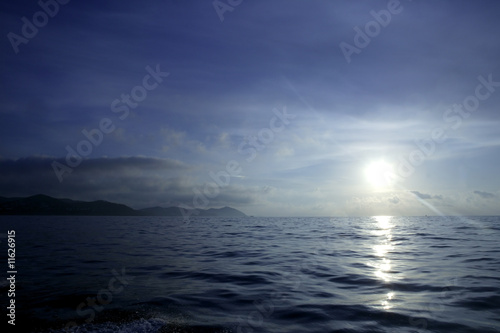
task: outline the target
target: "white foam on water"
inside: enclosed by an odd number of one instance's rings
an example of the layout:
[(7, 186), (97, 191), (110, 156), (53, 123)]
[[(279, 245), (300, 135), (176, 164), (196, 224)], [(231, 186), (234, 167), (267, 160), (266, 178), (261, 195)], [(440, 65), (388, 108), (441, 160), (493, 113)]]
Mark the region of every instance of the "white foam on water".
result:
[(49, 333), (70, 333), (68, 332), (75, 333), (157, 333), (159, 329), (166, 325), (168, 322), (160, 318), (154, 318), (150, 319), (140, 319), (132, 322), (124, 323), (113, 323), (87, 324), (77, 326), (68, 330), (60, 329), (62, 330), (50, 330)]

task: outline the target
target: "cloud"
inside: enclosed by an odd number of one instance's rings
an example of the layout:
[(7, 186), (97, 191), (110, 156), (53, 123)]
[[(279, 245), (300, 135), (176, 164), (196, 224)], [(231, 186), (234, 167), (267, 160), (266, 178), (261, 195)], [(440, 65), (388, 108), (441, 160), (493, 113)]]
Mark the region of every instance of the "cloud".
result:
[(396, 196), (393, 197), (388, 199), (389, 202), (393, 204), (398, 204), (400, 201), (400, 199)]
[(498, 197), (495, 194), (487, 192), (479, 191), (474, 191), (473, 193), (484, 199), (489, 199)]
[[(24, 196), (42, 193), (56, 197), (62, 197), (83, 200), (92, 200), (101, 199), (139, 206), (147, 203), (156, 197), (167, 201), (189, 197), (188, 189), (190, 184), (187, 179), (181, 177), (182, 173), (192, 167), (175, 160), (143, 157), (99, 158), (86, 160), (60, 183), (55, 175), (51, 165), (53, 158), (36, 156), (16, 160), (8, 159), (0, 159), (0, 180), (1, 196)], [(61, 163), (65, 163), (64, 159), (55, 159)]]
[(432, 199), (432, 196), (428, 194), (424, 194), (417, 191), (409, 191), (414, 194), (421, 199)]
[(412, 193), (416, 196), (421, 199), (430, 199), (428, 200), (434, 199), (439, 200), (443, 200), (443, 196), (441, 195), (433, 195), (422, 193), (418, 191), (410, 191), (410, 193)]
[[(57, 179), (51, 165), (54, 158), (45, 156), (33, 156), (28, 158), (12, 159), (0, 158), (0, 196), (11, 197), (27, 196), (41, 193), (60, 198), (66, 198), (91, 201), (100, 199), (125, 204), (135, 208), (141, 208), (153, 206), (170, 206), (182, 204), (193, 207), (194, 189), (204, 192), (205, 184), (197, 180), (198, 166), (190, 165), (173, 159), (141, 157), (98, 158), (84, 160), (80, 166), (73, 169), (72, 173), (66, 176), (61, 184)], [(209, 199), (208, 207), (234, 206), (241, 207), (254, 203), (262, 194), (262, 188), (249, 186), (245, 187), (236, 183), (233, 179), (230, 184), (219, 189), (219, 195)], [(55, 159), (61, 163), (65, 163), (64, 159)]]

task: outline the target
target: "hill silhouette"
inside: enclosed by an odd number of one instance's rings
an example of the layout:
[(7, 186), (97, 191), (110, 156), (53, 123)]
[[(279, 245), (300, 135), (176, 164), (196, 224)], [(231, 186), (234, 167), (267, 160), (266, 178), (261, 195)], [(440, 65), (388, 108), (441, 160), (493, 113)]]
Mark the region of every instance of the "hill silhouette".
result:
[[(87, 216), (183, 216), (181, 208), (177, 207), (153, 207), (136, 210), (122, 204), (114, 203), (102, 200), (93, 201), (89, 202), (85, 201), (79, 201), (68, 199), (59, 199), (41, 194), (28, 197), (16, 197), (10, 198), (4, 197), (0, 197), (0, 215), (64, 215)], [(191, 211), (191, 216), (203, 216), (242, 217), (246, 215), (240, 211), (230, 207), (225, 207), (221, 208), (199, 209), (192, 213), (193, 210), (184, 210), (185, 214)]]

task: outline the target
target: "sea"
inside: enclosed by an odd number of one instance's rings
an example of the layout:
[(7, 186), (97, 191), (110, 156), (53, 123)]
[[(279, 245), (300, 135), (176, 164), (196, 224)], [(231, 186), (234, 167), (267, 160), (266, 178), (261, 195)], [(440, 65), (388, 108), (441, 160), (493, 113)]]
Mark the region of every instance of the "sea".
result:
[[(289, 333), (358, 332), (500, 332), (500, 217), (427, 216), (419, 217), (310, 217), (276, 218), (246, 217), (242, 218), (202, 217), (187, 219), (170, 217), (0, 216), (0, 253), (3, 278), (1, 284), (2, 332), (100, 332), (180, 332), (246, 332), (285, 332)], [(8, 267), (9, 243), (14, 243), (15, 256)], [(14, 313), (8, 308), (13, 300), (15, 305)]]

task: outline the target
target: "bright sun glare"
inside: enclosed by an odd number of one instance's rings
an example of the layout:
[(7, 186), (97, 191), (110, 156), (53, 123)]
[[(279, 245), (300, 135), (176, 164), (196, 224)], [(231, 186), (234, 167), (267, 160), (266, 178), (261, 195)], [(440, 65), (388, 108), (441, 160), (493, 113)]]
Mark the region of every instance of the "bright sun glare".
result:
[(375, 161), (370, 163), (365, 169), (365, 176), (368, 182), (374, 187), (378, 189), (381, 189), (389, 187), (392, 185), (393, 181), (394, 170), (392, 165), (388, 163), (383, 160), (378, 160), (380, 161)]

